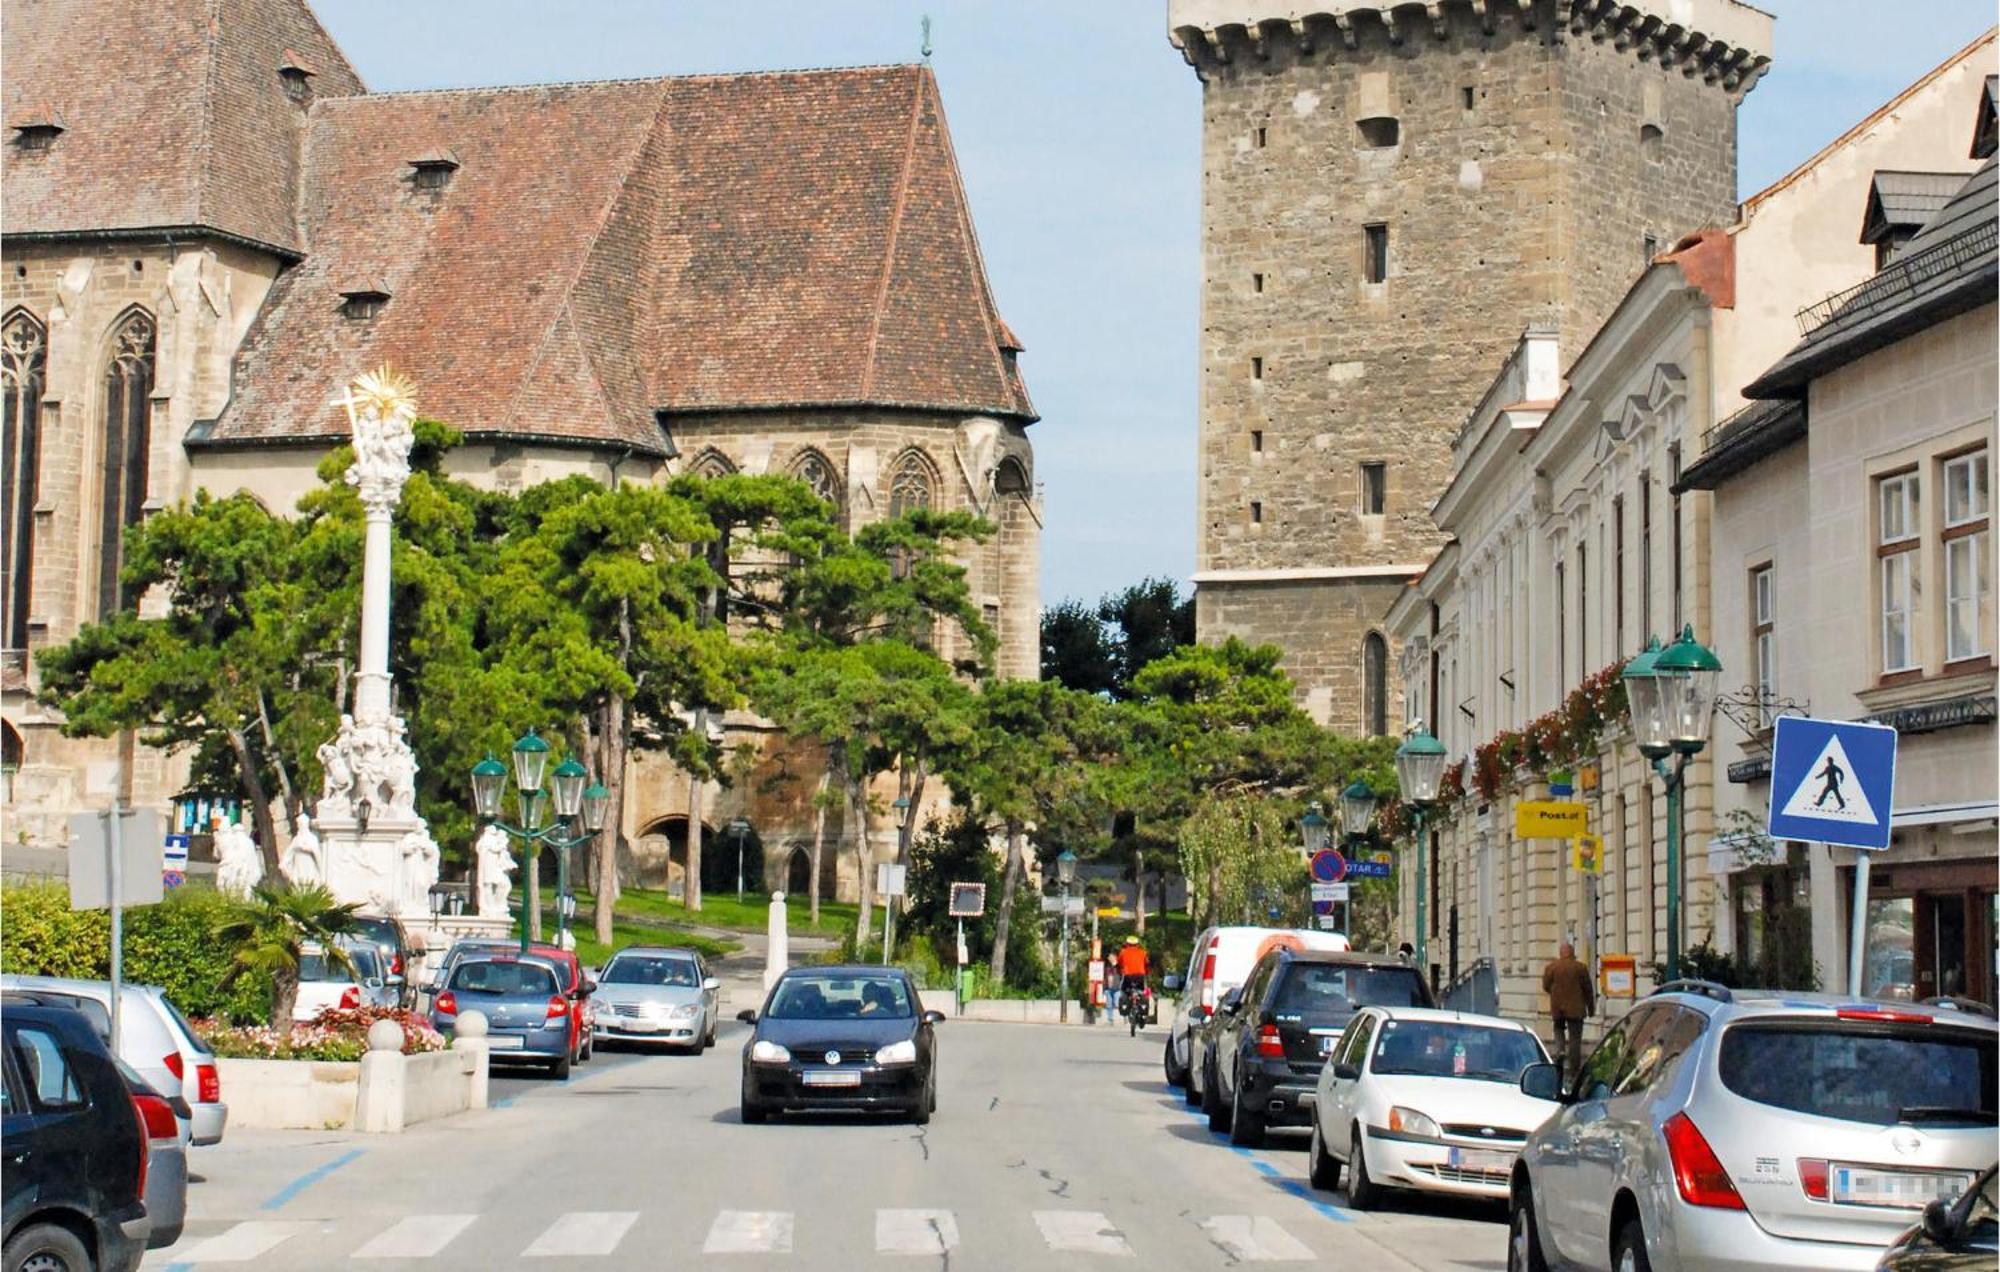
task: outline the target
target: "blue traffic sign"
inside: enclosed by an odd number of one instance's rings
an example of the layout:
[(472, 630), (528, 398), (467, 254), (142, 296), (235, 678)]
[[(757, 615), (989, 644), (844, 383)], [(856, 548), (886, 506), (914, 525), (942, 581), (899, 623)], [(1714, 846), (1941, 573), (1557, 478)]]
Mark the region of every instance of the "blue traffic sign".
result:
[(1884, 725), (1782, 716), (1775, 723), (1768, 828), (1772, 838), (1835, 844), (1874, 850), (1886, 849), (1890, 842), (1897, 745), (1897, 730)]
[(1355, 859), (1348, 862), (1346, 874), (1351, 878), (1386, 878), (1392, 875), (1392, 864), (1388, 861), (1382, 861)]
[(1321, 850), (1313, 854), (1310, 863), (1310, 871), (1313, 879), (1320, 882), (1339, 882), (1351, 871), (1351, 864), (1339, 851), (1330, 848)]

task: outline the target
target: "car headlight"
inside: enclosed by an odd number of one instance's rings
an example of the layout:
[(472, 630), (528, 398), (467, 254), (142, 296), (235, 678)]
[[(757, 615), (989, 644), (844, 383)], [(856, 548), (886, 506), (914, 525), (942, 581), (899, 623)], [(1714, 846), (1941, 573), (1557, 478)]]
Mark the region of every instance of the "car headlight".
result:
[(875, 1062), (882, 1065), (899, 1064), (913, 1064), (917, 1058), (917, 1050), (914, 1040), (904, 1040), (889, 1044), (877, 1050), (875, 1054)]
[(767, 1040), (758, 1040), (753, 1043), (750, 1054), (751, 1059), (756, 1062), (769, 1063), (788, 1063), (791, 1058), (789, 1050), (783, 1046)]
[(1390, 1109), (1387, 1126), (1391, 1131), (1428, 1138), (1441, 1138), (1440, 1128), (1432, 1118), (1421, 1112), (1404, 1106), (1395, 1106)]
[(700, 1013), (700, 1007), (696, 1004), (682, 1004), (669, 1007), (666, 1012), (667, 1018), (679, 1020), (692, 1019)]

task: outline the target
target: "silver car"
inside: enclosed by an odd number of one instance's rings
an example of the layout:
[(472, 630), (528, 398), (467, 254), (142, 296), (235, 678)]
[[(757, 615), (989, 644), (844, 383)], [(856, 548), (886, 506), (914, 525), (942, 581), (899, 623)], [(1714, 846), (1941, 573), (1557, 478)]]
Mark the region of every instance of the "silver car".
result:
[(661, 1043), (697, 1051), (715, 1044), (721, 981), (709, 975), (698, 953), (684, 948), (633, 946), (619, 951), (603, 966), (597, 978), (595, 1029), (596, 1041)]
[(1609, 1030), (1584, 1064), (1573, 1089), (1563, 1092), (1555, 1065), (1533, 1065), (1521, 1075), (1524, 1093), (1561, 1099), (1562, 1107), (1526, 1141), (1510, 1179), (1509, 1272), (1538, 1272), (1553, 1265), (1638, 1272), (1650, 1269), (1869, 1269), (1931, 1199), (1958, 1196), (1995, 1157), (1997, 1025), (1991, 1020), (1954, 1007), (1861, 1001), (1836, 995), (1726, 988), (1682, 980), (1649, 997)]

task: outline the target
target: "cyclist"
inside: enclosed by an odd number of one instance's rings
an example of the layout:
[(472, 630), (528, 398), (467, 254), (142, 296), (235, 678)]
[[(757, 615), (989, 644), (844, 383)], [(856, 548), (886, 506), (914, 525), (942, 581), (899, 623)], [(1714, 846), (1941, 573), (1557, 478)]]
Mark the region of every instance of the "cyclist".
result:
[(1116, 958), (1119, 981), (1120, 1000), (1130, 1002), (1129, 995), (1136, 993), (1142, 1003), (1147, 992), (1146, 980), (1149, 969), (1148, 953), (1136, 936), (1127, 936)]

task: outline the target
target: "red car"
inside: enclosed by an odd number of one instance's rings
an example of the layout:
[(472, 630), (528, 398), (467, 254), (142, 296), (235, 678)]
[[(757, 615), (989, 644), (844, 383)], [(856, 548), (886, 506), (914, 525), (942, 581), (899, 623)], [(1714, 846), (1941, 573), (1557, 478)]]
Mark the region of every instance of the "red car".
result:
[(547, 944), (530, 944), (528, 951), (530, 955), (555, 965), (562, 991), (574, 1001), (576, 1007), (570, 1014), (572, 1055), (577, 1063), (587, 1062), (593, 1055), (594, 1010), (590, 998), (596, 989), (596, 982), (588, 977), (574, 951)]

